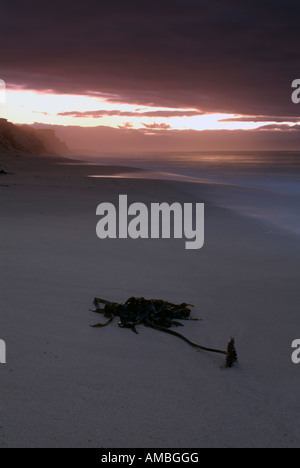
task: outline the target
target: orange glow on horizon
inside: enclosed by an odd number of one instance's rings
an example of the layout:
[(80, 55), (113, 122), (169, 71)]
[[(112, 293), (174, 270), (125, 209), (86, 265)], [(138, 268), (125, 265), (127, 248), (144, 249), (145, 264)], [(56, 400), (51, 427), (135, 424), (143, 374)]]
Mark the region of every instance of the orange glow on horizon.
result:
[[(195, 109), (187, 109), (143, 106), (125, 103), (112, 102), (102, 97), (95, 95), (70, 95), (19, 89), (8, 89), (6, 93), (6, 103), (0, 106), (0, 116), (16, 124), (32, 124), (36, 122), (49, 125), (76, 126), (86, 127), (107, 126), (118, 128), (142, 129), (150, 134), (153, 130), (193, 130), (197, 131), (212, 130), (253, 130), (265, 125), (277, 124), (273, 121), (268, 122), (250, 121), (222, 121), (222, 120), (238, 118), (244, 116), (233, 114), (209, 113), (203, 114)], [(146, 116), (141, 114), (149, 112), (168, 112), (168, 116)], [(112, 113), (124, 112), (129, 115), (105, 115), (105, 111)], [(198, 115), (177, 116), (185, 111), (191, 113), (200, 113)], [(93, 116), (93, 112), (97, 114), (99, 110), (104, 112), (102, 117)], [(79, 116), (58, 114), (73, 113), (79, 113)], [(296, 122), (281, 122), (287, 125), (294, 125)], [(84, 113), (88, 114), (85, 118)]]

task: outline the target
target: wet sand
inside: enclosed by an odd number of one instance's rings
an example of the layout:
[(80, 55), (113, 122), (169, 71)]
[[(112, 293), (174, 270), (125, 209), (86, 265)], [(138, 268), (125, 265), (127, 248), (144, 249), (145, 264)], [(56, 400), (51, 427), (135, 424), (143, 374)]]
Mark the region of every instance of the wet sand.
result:
[[(0, 447), (144, 447), (148, 448), (257, 447), (300, 447), (299, 367), (291, 362), (291, 342), (299, 337), (299, 271), (300, 251), (298, 237), (271, 228), (266, 224), (210, 203), (206, 203), (205, 247), (198, 251), (185, 251), (183, 240), (99, 240), (96, 235), (96, 206), (103, 201), (117, 203), (119, 194), (127, 194), (133, 202), (206, 202), (203, 190), (203, 199), (194, 199), (184, 183), (122, 178), (87, 178), (87, 175), (111, 175), (134, 171), (125, 167), (64, 165), (60, 159), (31, 157), (1, 157), (0, 168), (11, 174), (0, 175), (0, 202), (1, 218), (0, 241), (1, 309), (0, 336), (7, 344), (7, 365), (1, 365)], [(192, 340), (209, 347), (225, 348), (232, 335), (236, 338), (240, 362), (236, 369), (224, 370), (224, 357), (196, 350), (176, 337), (139, 326), (139, 336), (118, 327), (116, 322), (102, 330), (88, 327), (100, 319), (89, 310), (95, 295), (123, 303), (131, 295), (195, 303), (193, 315), (202, 321), (186, 323), (180, 331)]]

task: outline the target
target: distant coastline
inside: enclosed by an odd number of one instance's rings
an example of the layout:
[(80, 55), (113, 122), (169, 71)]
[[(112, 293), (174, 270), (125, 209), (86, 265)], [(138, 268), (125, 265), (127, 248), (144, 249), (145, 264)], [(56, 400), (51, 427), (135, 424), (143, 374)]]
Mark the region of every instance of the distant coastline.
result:
[(3, 154), (44, 155), (66, 155), (70, 154), (68, 146), (58, 138), (54, 130), (50, 129), (37, 129), (28, 125), (16, 125), (3, 118), (0, 118), (0, 153)]

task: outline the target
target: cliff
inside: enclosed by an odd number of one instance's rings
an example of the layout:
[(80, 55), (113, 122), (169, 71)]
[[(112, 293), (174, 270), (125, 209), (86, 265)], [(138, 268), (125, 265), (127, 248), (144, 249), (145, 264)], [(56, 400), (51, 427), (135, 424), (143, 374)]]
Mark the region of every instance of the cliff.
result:
[(27, 125), (15, 125), (9, 122), (5, 119), (0, 119), (0, 154), (6, 154), (57, 155), (64, 155), (70, 153), (67, 145), (57, 138), (54, 130), (48, 129), (37, 129)]

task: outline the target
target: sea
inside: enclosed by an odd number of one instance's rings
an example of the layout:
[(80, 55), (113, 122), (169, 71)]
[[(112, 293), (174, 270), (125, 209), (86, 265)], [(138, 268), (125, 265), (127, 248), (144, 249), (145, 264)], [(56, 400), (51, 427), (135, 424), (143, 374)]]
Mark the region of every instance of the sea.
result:
[(91, 163), (132, 167), (141, 169), (141, 173), (137, 172), (121, 174), (117, 177), (144, 178), (186, 181), (187, 190), (198, 198), (199, 202), (206, 201), (235, 211), (239, 213), (265, 222), (267, 228), (271, 234), (273, 229), (287, 231), (295, 235), (300, 236), (300, 151), (257, 151), (225, 152), (148, 152), (134, 154), (105, 154), (95, 157), (81, 157)]

